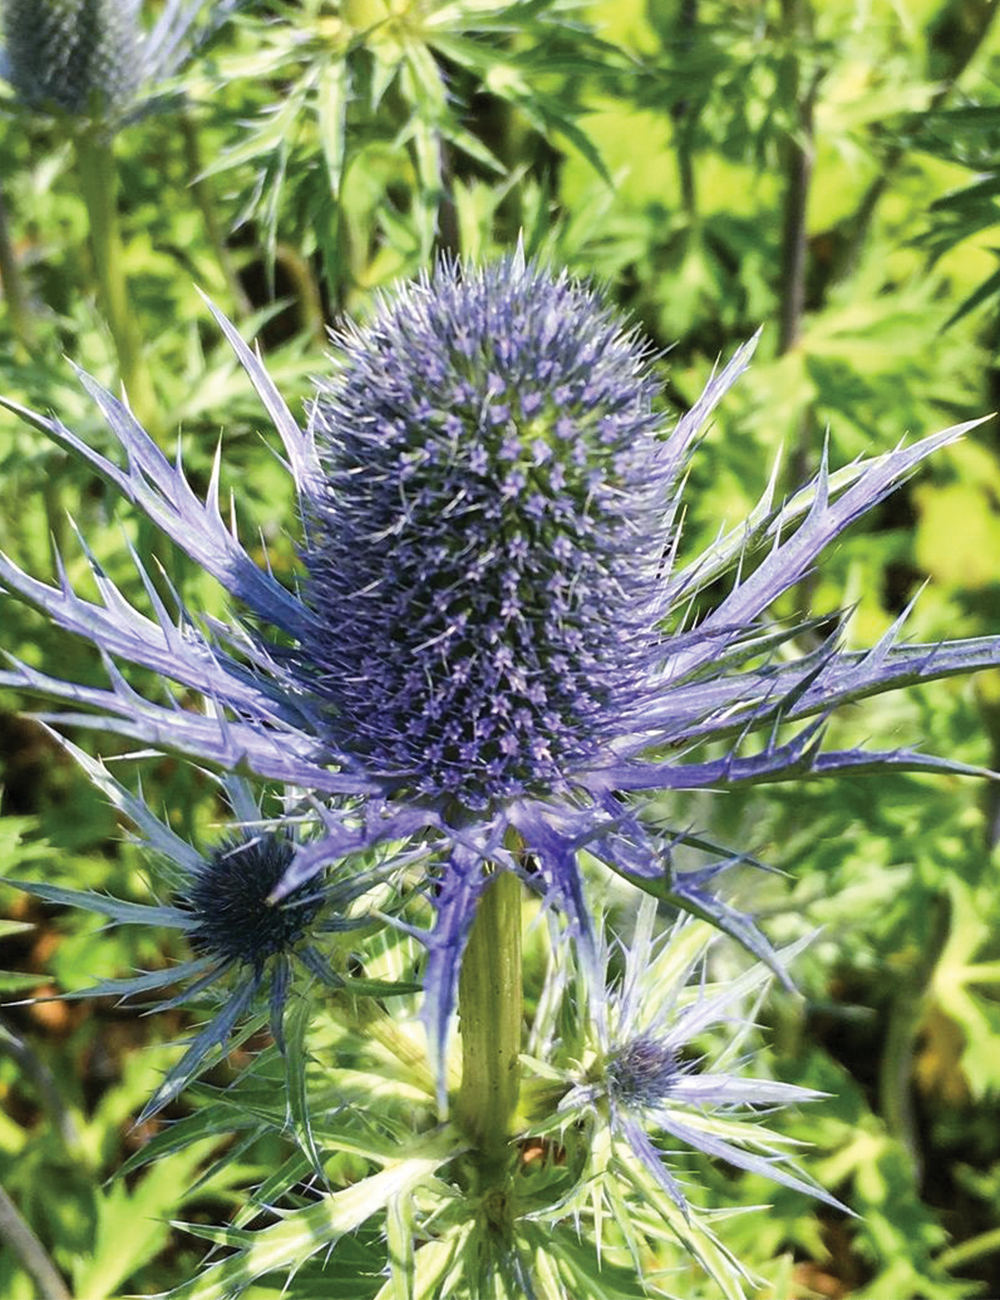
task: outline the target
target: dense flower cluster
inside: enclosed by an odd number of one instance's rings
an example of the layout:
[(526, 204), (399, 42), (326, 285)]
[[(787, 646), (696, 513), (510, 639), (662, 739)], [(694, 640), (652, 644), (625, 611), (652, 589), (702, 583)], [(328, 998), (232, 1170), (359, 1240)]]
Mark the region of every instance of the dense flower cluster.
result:
[(653, 382), (640, 346), (593, 292), (563, 276), (514, 275), (504, 262), (467, 276), (448, 268), (389, 302), (370, 325), (341, 337), (343, 359), (334, 378), (321, 384), (313, 421), (322, 474), (307, 498), (306, 601), (319, 617), (301, 641), (302, 672), (314, 675), (339, 747), (363, 754), (365, 765), (434, 799), (448, 796), (467, 809), (566, 786), (570, 772), (596, 756), (636, 707), (657, 640), (654, 583), (664, 544), (659, 513), (664, 455)]
[(306, 885), (301, 886), (279, 906), (269, 906), (268, 900), (292, 861), (295, 847), (289, 838), (265, 832), (241, 842), (222, 845), (211, 850), (202, 868), (179, 901), (179, 907), (191, 913), (192, 925), (188, 935), (192, 947), (221, 961), (246, 965), (259, 972), (270, 957), (286, 952), (304, 936), (322, 904), (322, 896)]
[(21, 100), (33, 108), (55, 107), (72, 115), (94, 114), (102, 116), (129, 103), (137, 91), (140, 68), (137, 1), (95, 0), (4, 0), (3, 29), (10, 79)]
[[(657, 828), (630, 802), (633, 791), (705, 788), (887, 767), (965, 771), (961, 765), (913, 751), (823, 750), (823, 725), (834, 706), (907, 683), (1000, 663), (1000, 637), (915, 647), (900, 641), (901, 620), (870, 652), (842, 652), (834, 636), (807, 653), (796, 653), (797, 629), (768, 621), (768, 607), (807, 573), (824, 547), (968, 425), (956, 427), (830, 475), (825, 460), (814, 480), (782, 503), (767, 494), (750, 516), (685, 564), (678, 557), (681, 493), (695, 435), (750, 359), (752, 344), (740, 349), (677, 422), (657, 410), (653, 372), (643, 347), (590, 290), (517, 254), (482, 268), (448, 262), (382, 301), (370, 322), (334, 338), (338, 356), (303, 431), (284, 405), (264, 367), (225, 318), (217, 317), (280, 434), (299, 495), (305, 580), (298, 591), (251, 558), (220, 513), (216, 478), (203, 502), (119, 400), (84, 376), (125, 454), (124, 467), (87, 445), (61, 424), (8, 404), (94, 467), (227, 591), (247, 618), (228, 627), (165, 608), (137, 558), (154, 616), (136, 610), (95, 564), (99, 601), (39, 582), (0, 555), (0, 582), (100, 648), (111, 670), (110, 690), (80, 686), (15, 662), (0, 680), (89, 709), (76, 720), (314, 794), (322, 832), (301, 845), (272, 898), (287, 897), (325, 866), (384, 844), (403, 854), (418, 846), (434, 879), (435, 926), (421, 935), (427, 947), (425, 1019), (440, 1064), (471, 919), (492, 867), (514, 871), (568, 915), (585, 969), (597, 980), (595, 938), (578, 862), (582, 850), (665, 902), (710, 919), (769, 962), (776, 958), (750, 919), (718, 898), (716, 873), (745, 855), (717, 850), (689, 831)], [(131, 661), (212, 702), (203, 714), (136, 692), (113, 661)], [(677, 871), (672, 857), (680, 844), (714, 856), (703, 869)], [(728, 593), (710, 603), (720, 576), (730, 574)]]

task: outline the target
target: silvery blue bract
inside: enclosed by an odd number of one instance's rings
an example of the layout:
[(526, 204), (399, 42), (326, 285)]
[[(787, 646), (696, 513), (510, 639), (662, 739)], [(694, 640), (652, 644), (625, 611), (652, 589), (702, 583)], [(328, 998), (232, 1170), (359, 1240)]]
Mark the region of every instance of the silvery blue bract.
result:
[[(705, 963), (714, 935), (705, 924), (683, 917), (672, 929), (657, 932), (655, 901), (647, 897), (640, 905), (630, 943), (608, 942), (600, 926), (597, 951), (600, 984), (577, 978), (555, 942), (525, 1062), (529, 1079), (535, 1068), (559, 1101), (554, 1113), (531, 1129), (543, 1136), (558, 1132), (568, 1144), (582, 1128), (595, 1155), (590, 1177), (599, 1179), (602, 1160), (618, 1166), (624, 1177), (636, 1161), (685, 1217), (691, 1209), (675, 1165), (656, 1144), (662, 1134), (672, 1151), (686, 1147), (815, 1196), (842, 1210), (840, 1202), (807, 1180), (789, 1161), (790, 1142), (764, 1126), (763, 1117), (776, 1108), (815, 1100), (822, 1094), (775, 1080), (748, 1076), (743, 1048), (755, 1022), (755, 1013), (773, 978), (761, 962), (736, 977), (712, 985), (705, 979)], [(808, 940), (781, 951), (782, 962), (790, 963)], [(705, 1051), (706, 1033), (726, 1026), (712, 1049)]]
[[(752, 345), (741, 348), (679, 421), (660, 414), (646, 349), (592, 290), (517, 254), (485, 267), (448, 263), (382, 301), (370, 322), (336, 336), (337, 361), (319, 390), (305, 431), (294, 421), (261, 363), (223, 318), (218, 319), (281, 435), (300, 501), (305, 582), (298, 591), (253, 561), (219, 511), (216, 477), (204, 503), (118, 400), (83, 376), (126, 455), (122, 468), (58, 423), (11, 406), (85, 459), (227, 590), (247, 621), (210, 627), (165, 608), (137, 558), (154, 617), (135, 610), (94, 563), (100, 603), (79, 597), (66, 579), (50, 588), (0, 558), (0, 581), (103, 651), (112, 681), (108, 690), (79, 686), (17, 663), (0, 680), (86, 707), (86, 723), (317, 795), (323, 833), (300, 847), (275, 896), (286, 896), (328, 863), (382, 845), (419, 846), (430, 859), (436, 924), (428, 934), (425, 1019), (440, 1063), (463, 949), (489, 864), (516, 872), (569, 916), (584, 967), (598, 986), (595, 940), (579, 867), (581, 850), (660, 899), (712, 920), (772, 964), (775, 956), (750, 919), (717, 897), (716, 873), (743, 858), (639, 816), (630, 792), (705, 788), (887, 767), (967, 771), (962, 765), (912, 751), (822, 750), (822, 724), (835, 706), (903, 684), (1000, 663), (1000, 638), (921, 646), (901, 644), (899, 623), (867, 653), (843, 652), (832, 637), (806, 655), (794, 653), (795, 629), (768, 621), (768, 607), (809, 572), (823, 548), (967, 426), (959, 426), (831, 474), (825, 462), (814, 480), (779, 505), (768, 494), (747, 518), (684, 565), (677, 560), (682, 487), (696, 434), (749, 361)], [(118, 659), (141, 665), (212, 702), (202, 714), (137, 693), (114, 667)], [(701, 871), (675, 872), (671, 851), (682, 842), (715, 855)], [(689, 622), (692, 604), (727, 574), (730, 587), (698, 622)], [(704, 757), (706, 742), (724, 742), (722, 757)]]

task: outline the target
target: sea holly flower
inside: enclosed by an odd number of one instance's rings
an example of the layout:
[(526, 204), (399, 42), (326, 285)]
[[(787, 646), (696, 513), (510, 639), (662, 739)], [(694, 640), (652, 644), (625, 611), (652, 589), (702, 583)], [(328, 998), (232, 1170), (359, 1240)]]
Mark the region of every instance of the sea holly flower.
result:
[[(581, 1123), (597, 1160), (619, 1162), (623, 1151), (640, 1164), (686, 1217), (691, 1211), (684, 1189), (650, 1136), (651, 1132), (744, 1170), (756, 1173), (842, 1208), (836, 1200), (787, 1165), (787, 1141), (762, 1127), (760, 1112), (818, 1099), (822, 1094), (782, 1082), (747, 1077), (743, 1047), (774, 974), (760, 961), (740, 976), (713, 985), (693, 977), (704, 965), (715, 934), (705, 923), (684, 918), (667, 931), (656, 933), (656, 901), (643, 897), (630, 944), (601, 942), (598, 955), (603, 978), (597, 992), (571, 968), (557, 942), (552, 945), (546, 988), (541, 997), (528, 1054), (529, 1077), (534, 1056), (543, 1096), (562, 1091), (555, 1112), (536, 1133), (567, 1132)], [(720, 1025), (727, 1026), (723, 1041), (705, 1047), (705, 1035)], [(782, 960), (789, 963), (805, 944), (801, 942), (781, 951)]]
[[(20, 102), (28, 108), (118, 125), (154, 100), (157, 86), (178, 71), (193, 49), (194, 25), (206, 8), (206, 0), (167, 0), (154, 25), (148, 31), (141, 20), (141, 0), (4, 0), (2, 7), (3, 50), (0, 54), (0, 74), (11, 84)], [(208, 5), (212, 27), (234, 6), (216, 1)]]
[[(773, 972), (759, 961), (737, 976), (712, 982), (708, 958), (718, 934), (706, 923), (684, 916), (665, 930), (657, 924), (657, 902), (644, 896), (628, 943), (610, 938), (604, 925), (597, 921), (600, 981), (596, 988), (571, 961), (555, 920), (551, 921), (547, 970), (523, 1063), (522, 1112), (527, 1122), (522, 1148), (530, 1144), (577, 1171), (576, 1190), (566, 1200), (593, 1217), (593, 1234), (598, 1243), (609, 1236), (603, 1221), (611, 1218), (631, 1250), (640, 1277), (646, 1272), (638, 1237), (643, 1230), (643, 1205), (660, 1226), (654, 1238), (667, 1229), (723, 1286), (742, 1271), (715, 1239), (697, 1187), (697, 1153), (817, 1198), (843, 1212), (846, 1207), (789, 1162), (793, 1142), (772, 1127), (776, 1110), (822, 1099), (824, 1093), (752, 1075), (752, 1052), (747, 1049), (757, 1011), (773, 980)], [(781, 951), (782, 962), (790, 963), (810, 939), (810, 935)], [(690, 1197), (685, 1180), (696, 1186)]]
[[(239, 1028), (242, 1039), (267, 1020), (277, 1047), (286, 1053), (285, 1015), (296, 967), (334, 992), (382, 996), (412, 991), (414, 986), (350, 978), (330, 964), (330, 936), (356, 931), (371, 922), (363, 900), (383, 885), (388, 873), (380, 867), (329, 874), (325, 879), (299, 885), (278, 906), (267, 901), (293, 861), (296, 845), (290, 826), (270, 830), (247, 782), (232, 774), (223, 778), (222, 789), (238, 821), (239, 831), (202, 852), (184, 840), (103, 767), (64, 739), (60, 741), (140, 833), (138, 842), (146, 848), (155, 885), (168, 891), (169, 903), (140, 904), (93, 892), (13, 879), (3, 882), (49, 903), (75, 907), (106, 917), (112, 925), (137, 925), (178, 930), (186, 936), (193, 957), (181, 963), (123, 978), (111, 978), (63, 997), (113, 996), (124, 999), (181, 988), (146, 1011), (209, 1002), (214, 1011), (146, 1104), (137, 1124), (157, 1113), (224, 1052)], [(385, 889), (375, 901), (385, 907)]]
[[(217, 467), (204, 502), (118, 399), (82, 375), (125, 454), (124, 466), (87, 445), (59, 421), (6, 404), (94, 467), (231, 595), (238, 611), (226, 626), (167, 609), (136, 556), (153, 616), (132, 606), (92, 558), (98, 602), (78, 596), (66, 577), (50, 587), (0, 558), (0, 583), (100, 649), (111, 677), (109, 689), (81, 686), (14, 661), (0, 681), (88, 709), (62, 717), (311, 793), (323, 802), (323, 834), (300, 846), (274, 897), (287, 897), (326, 865), (382, 844), (433, 853), (435, 924), (426, 932), (425, 1020), (440, 1063), (464, 946), (491, 867), (516, 872), (568, 915), (589, 978), (599, 983), (597, 952), (579, 862), (584, 852), (641, 888), (732, 933), (766, 961), (776, 958), (752, 921), (717, 897), (715, 875), (745, 855), (716, 849), (688, 831), (655, 827), (631, 802), (634, 792), (702, 789), (888, 767), (969, 772), (963, 765), (910, 750), (823, 749), (823, 725), (835, 706), (904, 684), (1000, 664), (1000, 637), (918, 646), (901, 642), (902, 619), (868, 652), (845, 652), (832, 637), (806, 654), (795, 653), (795, 628), (768, 619), (770, 605), (809, 571), (825, 546), (939, 450), (973, 426), (963, 424), (831, 474), (825, 458), (813, 481), (781, 503), (770, 489), (749, 516), (690, 561), (679, 560), (681, 498), (696, 434), (750, 360), (753, 343), (740, 347), (680, 420), (662, 415), (648, 349), (594, 290), (517, 253), (483, 267), (448, 262), (382, 300), (369, 321), (334, 335), (336, 358), (301, 429), (259, 360), (224, 318), (216, 316), (281, 436), (300, 502), (302, 581), (294, 587), (254, 561), (219, 511)], [(136, 690), (122, 677), (117, 660), (140, 665), (211, 703), (202, 714)], [(686, 843), (714, 856), (699, 871), (676, 871), (671, 854)], [(731, 589), (697, 620), (689, 611), (727, 573)]]

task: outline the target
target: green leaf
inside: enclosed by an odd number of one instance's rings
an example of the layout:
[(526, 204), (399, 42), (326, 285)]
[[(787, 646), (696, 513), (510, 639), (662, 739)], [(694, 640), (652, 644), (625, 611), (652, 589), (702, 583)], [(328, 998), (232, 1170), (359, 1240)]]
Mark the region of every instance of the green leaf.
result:
[(278, 1271), (292, 1273), (319, 1250), (330, 1248), (344, 1235), (355, 1230), (375, 1213), (382, 1211), (393, 1198), (406, 1194), (433, 1174), (440, 1164), (452, 1156), (452, 1143), (427, 1143), (427, 1153), (403, 1158), (378, 1173), (340, 1191), (327, 1194), (306, 1208), (284, 1213), (279, 1223), (255, 1233), (232, 1229), (208, 1230), (199, 1225), (178, 1225), (219, 1244), (237, 1247), (237, 1253), (207, 1269), (203, 1275), (170, 1293), (171, 1300), (224, 1300), (257, 1278)]
[(192, 1176), (208, 1149), (204, 1143), (163, 1158), (130, 1189), (122, 1180), (96, 1198), (97, 1219), (93, 1250), (89, 1257), (80, 1258), (74, 1274), (75, 1294), (88, 1300), (104, 1300), (117, 1292), (122, 1283), (163, 1249), (170, 1235), (169, 1216), (184, 1199), (184, 1189), (189, 1187)]

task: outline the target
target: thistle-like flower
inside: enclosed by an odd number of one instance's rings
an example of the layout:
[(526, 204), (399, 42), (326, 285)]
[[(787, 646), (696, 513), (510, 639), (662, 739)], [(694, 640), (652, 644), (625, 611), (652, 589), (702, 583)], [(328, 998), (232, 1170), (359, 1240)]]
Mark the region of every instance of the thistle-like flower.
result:
[[(190, 52), (193, 27), (207, 0), (168, 0), (152, 29), (146, 30), (141, 19), (141, 0), (4, 0), (2, 7), (3, 50), (0, 72), (12, 85), (21, 103), (32, 110), (53, 111), (72, 117), (119, 124), (153, 96), (156, 86), (176, 72)], [(232, 4), (211, 3), (210, 26), (215, 26)]]
[[(695, 1151), (819, 1199), (842, 1211), (845, 1207), (788, 1161), (795, 1144), (764, 1121), (777, 1109), (819, 1100), (824, 1093), (748, 1074), (747, 1046), (756, 1011), (772, 984), (772, 972), (759, 961), (740, 975), (711, 984), (706, 977), (706, 962), (716, 934), (703, 922), (683, 917), (665, 931), (657, 927), (655, 900), (643, 897), (629, 944), (609, 941), (599, 924), (597, 957), (601, 979), (596, 987), (571, 964), (554, 922), (547, 974), (525, 1057), (524, 1109), (528, 1134), (557, 1152), (568, 1167), (577, 1169), (577, 1197), (596, 1218), (595, 1239), (605, 1236), (600, 1219), (614, 1218), (626, 1242), (633, 1239), (632, 1200), (637, 1196), (714, 1275), (719, 1271), (718, 1243), (683, 1185), (698, 1176), (689, 1154)], [(809, 939), (783, 949), (781, 959), (790, 963)], [(669, 1156), (656, 1144), (666, 1138)]]
[[(753, 345), (742, 346), (678, 422), (659, 413), (648, 351), (592, 289), (526, 260), (520, 252), (482, 268), (448, 263), (383, 300), (369, 323), (337, 334), (335, 369), (320, 384), (305, 431), (292, 418), (262, 364), (224, 318), (217, 317), (283, 440), (301, 504), (303, 582), (297, 590), (252, 560), (219, 512), (217, 477), (203, 503), (119, 400), (83, 376), (125, 453), (125, 468), (88, 446), (60, 423), (7, 404), (87, 461), (221, 584), (246, 614), (246, 622), (205, 626), (181, 608), (175, 621), (136, 557), (154, 615), (140, 614), (92, 561), (101, 602), (38, 581), (0, 557), (0, 582), (102, 650), (112, 688), (83, 688), (15, 662), (0, 682), (83, 705), (88, 724), (310, 792), (324, 800), (324, 834), (300, 847), (275, 896), (288, 896), (325, 864), (382, 843), (405, 845), (412, 836), (436, 858), (424, 1015), (439, 1061), (475, 903), (489, 879), (483, 864), (518, 872), (567, 913), (595, 987), (599, 965), (578, 862), (582, 850), (660, 899), (713, 920), (768, 961), (775, 957), (749, 918), (715, 897), (713, 876), (742, 855), (721, 853), (702, 871), (677, 872), (670, 856), (678, 843), (706, 844), (690, 833), (653, 827), (630, 803), (632, 792), (702, 788), (887, 767), (967, 771), (962, 765), (910, 751), (823, 751), (822, 726), (834, 706), (910, 682), (1000, 664), (1000, 637), (916, 647), (900, 643), (901, 621), (870, 652), (843, 653), (833, 637), (806, 654), (794, 654), (795, 629), (767, 621), (768, 607), (807, 573), (824, 547), (932, 454), (972, 426), (962, 425), (831, 474), (825, 460), (813, 481), (779, 505), (769, 492), (748, 518), (687, 564), (678, 562), (680, 496), (695, 435), (749, 360)], [(202, 714), (140, 695), (122, 679), (114, 660), (141, 665), (213, 702)], [(688, 620), (693, 601), (732, 569), (730, 592), (695, 624)], [(700, 747), (722, 741), (723, 757), (703, 757)]]
[(265, 1002), (272, 1036), (283, 1053), (285, 1048), (284, 1018), (295, 965), (336, 992), (383, 995), (412, 991), (413, 985), (374, 982), (341, 975), (324, 953), (331, 935), (359, 929), (370, 921), (360, 900), (381, 885), (387, 873), (377, 868), (329, 875), (324, 880), (299, 885), (278, 906), (268, 901), (294, 858), (295, 842), (289, 829), (269, 830), (247, 783), (232, 774), (223, 779), (223, 790), (239, 823), (238, 833), (201, 853), (174, 833), (144, 802), (111, 776), (107, 769), (65, 740), (60, 741), (92, 779), (139, 830), (156, 885), (167, 889), (168, 903), (140, 904), (97, 893), (13, 879), (2, 882), (50, 903), (75, 907), (106, 917), (110, 923), (170, 928), (184, 933), (194, 956), (184, 962), (133, 976), (108, 979), (63, 997), (113, 996), (126, 999), (180, 986), (180, 991), (150, 1009), (156, 1010), (209, 1000), (216, 1008), (153, 1094), (136, 1123), (156, 1114), (223, 1052), (240, 1023), (263, 1024), (264, 1016), (255, 1016)]
[[(773, 974), (761, 963), (715, 987), (692, 979), (692, 972), (703, 965), (713, 936), (707, 924), (686, 918), (658, 936), (655, 931), (656, 903), (646, 896), (640, 905), (632, 941), (620, 947), (622, 974), (616, 979), (611, 968), (612, 946), (601, 941), (598, 954), (603, 978), (598, 999), (587, 981), (576, 978), (554, 944), (547, 985), (533, 1030), (529, 1058), (536, 1055), (548, 1090), (560, 1078), (564, 1090), (556, 1112), (539, 1132), (564, 1131), (582, 1121), (587, 1126), (589, 1147), (599, 1161), (618, 1160), (626, 1148), (686, 1216), (690, 1209), (682, 1187), (651, 1139), (652, 1131), (744, 1170), (756, 1173), (839, 1206), (838, 1202), (786, 1165), (787, 1142), (761, 1126), (760, 1111), (818, 1099), (822, 1094), (790, 1084), (748, 1077), (740, 1053)], [(721, 1024), (731, 1025), (724, 1044), (705, 1047), (705, 1035)], [(801, 943), (781, 952), (788, 962), (802, 947)]]

